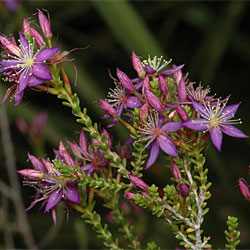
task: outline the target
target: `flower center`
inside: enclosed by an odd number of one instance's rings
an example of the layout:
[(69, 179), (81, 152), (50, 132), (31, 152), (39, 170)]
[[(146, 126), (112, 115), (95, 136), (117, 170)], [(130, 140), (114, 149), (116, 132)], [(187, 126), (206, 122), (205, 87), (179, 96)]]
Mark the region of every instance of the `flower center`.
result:
[(157, 128), (155, 129), (154, 129), (153, 133), (154, 137), (158, 137), (161, 133), (161, 128)]
[(210, 119), (210, 123), (211, 127), (215, 127), (219, 126), (219, 121), (218, 117), (214, 117)]
[(33, 65), (34, 61), (32, 58), (28, 58), (26, 61), (26, 65), (29, 67), (31, 67)]

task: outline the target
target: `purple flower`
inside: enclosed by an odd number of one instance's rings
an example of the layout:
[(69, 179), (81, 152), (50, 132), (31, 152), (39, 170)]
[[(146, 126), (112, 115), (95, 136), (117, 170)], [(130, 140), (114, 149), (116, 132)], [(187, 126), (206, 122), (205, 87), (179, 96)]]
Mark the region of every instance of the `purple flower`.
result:
[(15, 105), (19, 104), (25, 88), (28, 86), (35, 86), (43, 83), (47, 80), (53, 79), (50, 71), (44, 64), (44, 62), (53, 56), (61, 47), (56, 47), (44, 49), (34, 53), (34, 44), (32, 44), (19, 32), (20, 41), (20, 45), (15, 53), (8, 54), (7, 59), (0, 61), (0, 65), (3, 65), (0, 69), (1, 72), (6, 72), (6, 73), (10, 72), (9, 76), (18, 76), (18, 88), (15, 99)]
[(43, 201), (42, 207), (45, 203), (46, 205), (45, 212), (53, 209), (57, 204), (57, 203), (63, 199), (78, 204), (80, 203), (80, 198), (78, 192), (72, 182), (68, 181), (67, 177), (64, 177), (52, 163), (48, 160), (43, 159), (43, 163), (34, 156), (29, 154), (28, 156), (35, 170), (27, 169), (20, 170), (17, 172), (25, 177), (24, 184), (32, 186), (37, 190), (36, 198), (27, 209), (28, 210), (35, 206), (38, 202)]
[(250, 192), (248, 184), (241, 178), (239, 178), (238, 183), (240, 190), (243, 196), (246, 200), (250, 201)]
[(162, 126), (164, 120), (159, 118), (159, 117), (158, 113), (151, 113), (148, 117), (147, 121), (145, 123), (144, 127), (140, 128), (138, 133), (144, 136), (138, 140), (141, 141), (148, 141), (145, 147), (151, 146), (151, 151), (149, 159), (146, 165), (146, 169), (153, 165), (157, 158), (159, 153), (159, 148), (161, 148), (165, 153), (175, 157), (178, 157), (178, 153), (175, 144), (171, 138), (167, 135), (167, 132), (173, 132), (178, 130), (182, 127), (182, 123), (180, 122), (169, 122), (165, 124)]
[(207, 104), (204, 101), (204, 106), (195, 101), (192, 100), (193, 106), (196, 111), (202, 118), (195, 119), (184, 122), (183, 125), (188, 128), (195, 130), (202, 130), (209, 131), (212, 142), (217, 149), (221, 152), (222, 138), (222, 132), (230, 136), (234, 137), (243, 138), (249, 137), (232, 125), (233, 124), (238, 124), (242, 122), (238, 119), (231, 119), (236, 112), (240, 104), (241, 103), (227, 106), (226, 105), (228, 99), (222, 104), (218, 99), (217, 105), (211, 105), (209, 101)]

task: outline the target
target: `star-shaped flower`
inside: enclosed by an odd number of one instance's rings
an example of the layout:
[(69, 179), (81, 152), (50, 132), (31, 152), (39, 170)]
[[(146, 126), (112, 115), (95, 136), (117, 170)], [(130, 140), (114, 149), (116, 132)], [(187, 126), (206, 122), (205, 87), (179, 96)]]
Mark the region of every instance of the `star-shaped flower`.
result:
[[(12, 43), (14, 50), (9, 51), (7, 58), (1, 61), (0, 62), (1, 67), (0, 72), (6, 72), (10, 78), (14, 76), (18, 77), (18, 85), (16, 94), (15, 99), (15, 105), (18, 105), (21, 101), (24, 90), (27, 86), (35, 86), (43, 83), (47, 80), (53, 79), (50, 71), (44, 64), (44, 62), (53, 56), (61, 47), (56, 47), (40, 50), (34, 53), (34, 44), (30, 43), (21, 33), (19, 33), (20, 43), (19, 47), (13, 44)], [(8, 49), (10, 46), (8, 43)]]
[(178, 157), (178, 153), (175, 144), (171, 138), (167, 135), (167, 132), (173, 132), (178, 130), (182, 127), (182, 123), (180, 122), (169, 122), (165, 124), (162, 126), (164, 120), (159, 117), (158, 113), (151, 113), (148, 117), (147, 121), (145, 122), (145, 126), (141, 128), (140, 129), (138, 133), (143, 135), (144, 136), (138, 140), (141, 141), (148, 141), (145, 147), (151, 146), (151, 150), (149, 159), (146, 165), (146, 169), (153, 165), (157, 158), (159, 153), (159, 148), (161, 148), (165, 153), (175, 157)]
[(234, 137), (243, 138), (249, 137), (235, 127), (231, 124), (237, 124), (241, 123), (240, 119), (232, 119), (238, 108), (240, 103), (232, 105), (226, 106), (228, 99), (223, 103), (218, 100), (217, 104), (212, 106), (210, 102), (205, 103), (204, 101), (204, 106), (195, 101), (192, 100), (193, 106), (196, 111), (202, 118), (193, 119), (185, 122), (182, 124), (186, 127), (195, 130), (202, 130), (209, 131), (212, 142), (217, 149), (221, 152), (222, 139), (223, 137), (222, 132), (230, 136)]

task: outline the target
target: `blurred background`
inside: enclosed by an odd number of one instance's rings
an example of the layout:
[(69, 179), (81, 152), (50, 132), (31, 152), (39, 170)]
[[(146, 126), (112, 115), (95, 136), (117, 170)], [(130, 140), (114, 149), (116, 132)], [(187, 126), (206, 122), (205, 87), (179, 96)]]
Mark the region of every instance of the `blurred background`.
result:
[[(113, 88), (113, 81), (108, 74), (108, 68), (114, 75), (117, 66), (131, 76), (135, 76), (131, 63), (131, 55), (132, 49), (146, 60), (148, 55), (164, 56), (166, 60), (172, 58), (174, 64), (185, 64), (184, 73), (189, 72), (189, 79), (210, 87), (212, 92), (223, 98), (231, 94), (229, 104), (242, 102), (237, 114), (237, 118), (241, 116), (243, 123), (239, 128), (250, 136), (250, 35), (249, 31), (250, 21), (250, 1), (222, 1), (217, 2), (201, 1), (59, 1), (19, 0), (21, 1), (0, 1), (0, 32), (7, 35), (21, 29), (23, 18), (28, 18), (28, 21), (37, 20), (36, 8), (49, 10), (54, 38), (57, 45), (63, 45), (64, 50), (89, 47), (87, 49), (74, 51), (68, 57), (74, 61), (66, 63), (67, 71), (73, 84), (81, 99), (82, 106), (87, 106), (91, 116), (105, 125), (99, 118), (103, 114), (97, 104), (97, 99), (106, 97), (109, 88)], [(70, 211), (69, 221), (63, 207), (58, 207), (58, 226), (54, 228), (50, 214), (39, 211), (39, 205), (27, 213), (22, 212), (24, 207), (28, 207), (36, 192), (30, 188), (21, 186), (21, 179), (15, 175), (15, 171), (31, 165), (27, 160), (27, 151), (39, 157), (53, 157), (53, 148), (57, 148), (59, 141), (77, 140), (80, 128), (68, 108), (61, 105), (60, 100), (46, 94), (27, 90), (21, 105), (15, 108), (8, 100), (0, 112), (1, 134), (1, 143), (0, 158), (1, 162), (0, 201), (0, 248), (5, 249), (19, 248), (24, 249), (79, 249), (102, 248), (101, 242), (97, 240), (90, 227), (81, 221), (79, 214)], [(223, 248), (225, 242), (223, 233), (226, 228), (225, 221), (228, 215), (239, 217), (241, 236), (240, 249), (250, 249), (250, 205), (241, 195), (236, 182), (240, 176), (250, 183), (248, 168), (250, 161), (250, 140), (233, 138), (224, 136), (222, 152), (217, 152), (211, 145), (206, 152), (207, 160), (206, 165), (209, 170), (209, 177), (213, 184), (211, 189), (212, 197), (209, 201), (210, 211), (204, 221), (205, 236), (210, 235), (214, 248)], [(142, 242), (154, 241), (164, 249), (176, 248), (177, 243), (167, 225), (149, 215), (138, 215), (136, 222), (136, 229), (142, 237)], [(169, 172), (155, 165), (145, 175), (149, 183), (155, 182), (163, 186), (169, 178)], [(118, 124), (112, 129), (114, 137), (124, 142), (122, 128)], [(10, 85), (1, 83), (1, 97)], [(99, 207), (104, 219), (107, 215), (105, 210)], [(9, 127), (11, 137), (7, 136)], [(9, 120), (9, 125), (4, 121)], [(77, 74), (77, 82), (74, 84)], [(40, 124), (44, 124), (44, 130)]]

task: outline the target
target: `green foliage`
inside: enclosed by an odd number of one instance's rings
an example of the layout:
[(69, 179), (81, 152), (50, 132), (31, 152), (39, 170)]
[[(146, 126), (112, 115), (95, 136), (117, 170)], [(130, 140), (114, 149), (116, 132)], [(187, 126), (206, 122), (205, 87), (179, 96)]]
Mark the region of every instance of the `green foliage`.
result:
[(240, 242), (240, 238), (239, 240), (240, 235), (240, 231), (238, 229), (237, 231), (238, 225), (238, 218), (236, 217), (228, 216), (227, 223), (227, 230), (224, 231), (226, 239), (228, 243), (225, 246), (226, 249), (234, 250)]

